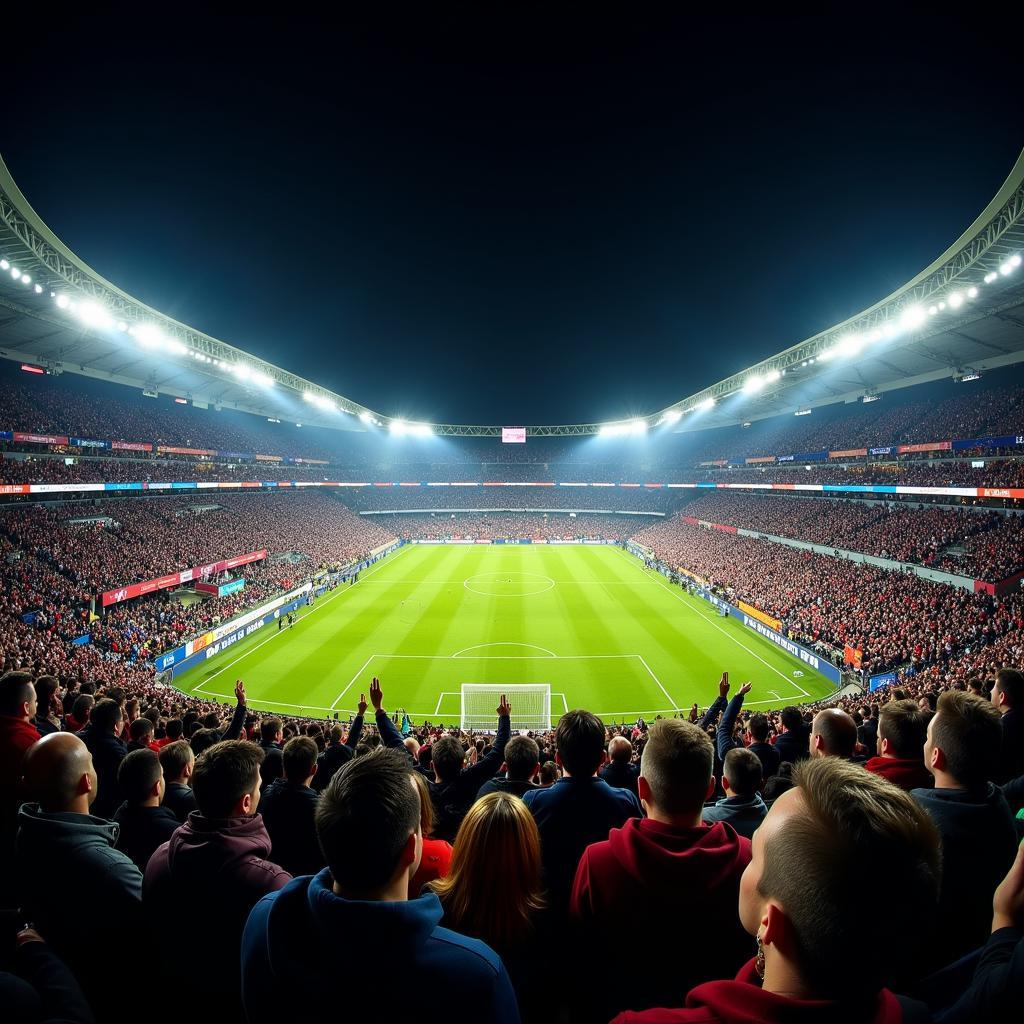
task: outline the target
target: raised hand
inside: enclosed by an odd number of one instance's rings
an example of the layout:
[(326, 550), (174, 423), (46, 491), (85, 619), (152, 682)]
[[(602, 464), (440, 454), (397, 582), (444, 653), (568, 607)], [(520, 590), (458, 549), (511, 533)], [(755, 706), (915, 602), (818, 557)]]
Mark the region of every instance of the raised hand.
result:
[(499, 717), (505, 717), (510, 716), (512, 708), (507, 702), (506, 695), (502, 693), (499, 705), (497, 709), (497, 713)]
[(719, 683), (719, 691), (720, 697), (725, 698), (728, 694), (730, 687), (728, 671), (723, 673)]
[(365, 713), (367, 706), (366, 695), (361, 693), (357, 707), (358, 715), (362, 717)]
[(738, 692), (742, 696), (744, 696), (751, 691), (752, 687), (752, 683), (748, 681), (743, 684)]
[(380, 711), (381, 709), (383, 697), (382, 690), (379, 678), (373, 677), (370, 688), (370, 700), (375, 712)]
[(234, 693), (237, 703), (243, 707), (246, 703), (246, 697), (245, 688), (243, 680), (237, 679), (235, 686)]

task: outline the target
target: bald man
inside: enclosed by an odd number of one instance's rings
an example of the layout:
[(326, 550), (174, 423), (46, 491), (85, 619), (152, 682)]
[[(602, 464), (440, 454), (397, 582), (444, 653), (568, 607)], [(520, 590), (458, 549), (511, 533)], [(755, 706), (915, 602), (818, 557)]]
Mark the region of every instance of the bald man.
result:
[(136, 954), (140, 947), (142, 874), (132, 861), (115, 847), (119, 826), (89, 813), (98, 792), (98, 780), (90, 752), (82, 740), (70, 733), (55, 733), (41, 739), (27, 752), (24, 763), (25, 788), (31, 802), (24, 804), (19, 812), (16, 863), (24, 912), (75, 974), (99, 1020), (121, 1020), (125, 993), (111, 972), (111, 965), (117, 965), (117, 977), (132, 977), (132, 969), (140, 966)]
[(856, 763), (863, 763), (865, 759), (856, 754), (857, 738), (857, 727), (852, 717), (840, 708), (827, 708), (818, 712), (813, 719), (810, 741), (811, 757), (833, 756)]
[(631, 742), (623, 736), (615, 736), (608, 745), (608, 757), (609, 763), (600, 771), (600, 776), (609, 786), (625, 789), (638, 796), (639, 766), (632, 763), (633, 748)]

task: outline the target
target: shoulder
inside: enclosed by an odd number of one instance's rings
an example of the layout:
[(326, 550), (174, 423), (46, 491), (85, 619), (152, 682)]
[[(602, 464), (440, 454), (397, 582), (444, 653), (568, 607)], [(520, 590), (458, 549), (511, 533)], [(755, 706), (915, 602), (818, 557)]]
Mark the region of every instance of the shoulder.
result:
[(477, 971), (496, 978), (503, 970), (503, 964), (498, 954), (482, 941), (461, 934), (444, 927), (438, 927), (433, 931), (430, 942), (435, 946), (437, 952), (451, 961), (453, 966), (457, 963), (460, 971)]

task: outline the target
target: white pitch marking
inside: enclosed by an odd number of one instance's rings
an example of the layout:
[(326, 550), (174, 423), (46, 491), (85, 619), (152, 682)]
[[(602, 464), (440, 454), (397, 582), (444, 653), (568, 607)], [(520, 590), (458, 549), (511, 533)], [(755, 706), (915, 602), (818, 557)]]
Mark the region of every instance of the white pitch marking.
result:
[(566, 696), (564, 693), (553, 693), (552, 696), (556, 696), (561, 698), (563, 705), (565, 714), (569, 712), (569, 708)]
[[(804, 696), (809, 698), (810, 694), (797, 684), (792, 682), (785, 674), (767, 662), (763, 658), (721, 627), (699, 609), (690, 605), (681, 595), (674, 592), (669, 585), (664, 583), (659, 579), (651, 577), (653, 581), (661, 584), (671, 595), (704, 619), (739, 646), (746, 651), (772, 671), (798, 690)], [(634, 560), (636, 556), (630, 556), (622, 548), (618, 549), (632, 564), (636, 564)]]
[(335, 710), (338, 704), (359, 677), (374, 658), (375, 656), (371, 655), (356, 672), (345, 688), (332, 704), (331, 710)]
[(437, 703), (434, 712), (434, 717), (440, 714), (441, 705), (445, 696), (458, 696), (459, 693), (448, 691), (442, 691), (439, 695)]
[[(516, 642), (492, 642), (471, 646), (456, 652), (450, 656), (453, 659), (474, 650), (492, 647), (520, 647), (542, 651), (546, 657), (557, 658), (558, 656), (549, 650), (538, 645)], [(483, 658), (488, 656), (477, 655), (477, 657)]]
[(662, 684), (660, 680), (650, 667), (644, 658), (638, 655), (638, 657), (644, 667), (654, 680), (668, 701), (672, 703), (673, 699)]

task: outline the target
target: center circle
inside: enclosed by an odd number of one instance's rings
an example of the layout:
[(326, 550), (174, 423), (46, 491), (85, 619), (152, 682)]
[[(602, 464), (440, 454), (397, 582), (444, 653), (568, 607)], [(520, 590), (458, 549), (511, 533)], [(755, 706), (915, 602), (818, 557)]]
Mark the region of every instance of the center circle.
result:
[(464, 580), (465, 589), (482, 596), (495, 597), (522, 597), (538, 595), (554, 588), (556, 582), (548, 576), (528, 572), (497, 571), (477, 574)]

